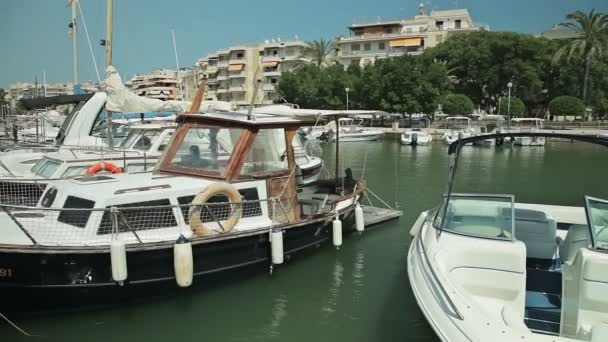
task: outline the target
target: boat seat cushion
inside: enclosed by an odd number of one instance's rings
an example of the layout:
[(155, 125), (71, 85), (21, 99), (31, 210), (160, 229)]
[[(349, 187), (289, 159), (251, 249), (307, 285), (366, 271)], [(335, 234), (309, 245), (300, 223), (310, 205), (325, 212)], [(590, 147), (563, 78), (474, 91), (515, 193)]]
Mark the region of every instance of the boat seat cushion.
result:
[(555, 256), (558, 247), (556, 238), (557, 234), (557, 224), (555, 220), (547, 216), (544, 212), (526, 209), (515, 209), (515, 238), (521, 241), (526, 245), (527, 255), (528, 258), (551, 259)]
[(580, 248), (584, 248), (589, 246), (590, 244), (589, 227), (586, 225), (571, 225), (568, 231), (564, 241), (560, 247), (559, 253), (561, 261), (571, 263)]
[(522, 316), (518, 315), (516, 311), (512, 308), (507, 305), (503, 307), (501, 314), (504, 321), (506, 325), (518, 332), (524, 333), (528, 333), (530, 332), (524, 322), (524, 318)]
[(604, 342), (608, 341), (608, 324), (600, 324), (593, 326), (593, 327), (591, 331), (591, 342)]

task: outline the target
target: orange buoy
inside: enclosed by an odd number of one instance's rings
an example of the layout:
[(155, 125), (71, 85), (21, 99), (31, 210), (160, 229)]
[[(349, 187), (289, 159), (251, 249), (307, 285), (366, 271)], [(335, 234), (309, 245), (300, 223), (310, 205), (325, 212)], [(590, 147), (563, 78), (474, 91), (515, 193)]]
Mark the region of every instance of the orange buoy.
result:
[(100, 172), (101, 171), (105, 171), (110, 172), (114, 174), (119, 174), (123, 172), (121, 168), (112, 163), (108, 162), (100, 162), (90, 166), (86, 171), (87, 174), (95, 174)]

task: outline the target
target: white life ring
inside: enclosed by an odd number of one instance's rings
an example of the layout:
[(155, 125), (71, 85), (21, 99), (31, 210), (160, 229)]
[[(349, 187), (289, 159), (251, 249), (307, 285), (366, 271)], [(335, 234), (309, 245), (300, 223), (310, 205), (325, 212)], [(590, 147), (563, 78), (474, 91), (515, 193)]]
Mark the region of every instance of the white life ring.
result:
[(191, 204), (192, 204), (189, 214), (189, 223), (194, 234), (200, 237), (204, 237), (216, 234), (201, 221), (201, 212), (203, 207), (209, 199), (218, 194), (224, 194), (228, 197), (232, 210), (228, 219), (222, 223), (223, 233), (231, 232), (241, 218), (242, 212), (241, 196), (238, 190), (233, 185), (226, 183), (213, 183), (196, 195)]

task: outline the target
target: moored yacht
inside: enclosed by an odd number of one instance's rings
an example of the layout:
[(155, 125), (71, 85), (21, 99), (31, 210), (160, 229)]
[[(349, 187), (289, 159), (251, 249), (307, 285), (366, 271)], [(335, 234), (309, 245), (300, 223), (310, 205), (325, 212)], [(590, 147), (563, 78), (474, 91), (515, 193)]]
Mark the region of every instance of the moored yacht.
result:
[(444, 143), (448, 145), (454, 142), (459, 139), (467, 138), (471, 136), (473, 132), (471, 125), (471, 119), (467, 117), (461, 116), (455, 116), (451, 117), (446, 117), (446, 131), (441, 139)]
[(401, 138), (401, 143), (404, 145), (416, 146), (421, 145), (427, 145), (431, 143), (433, 139), (429, 129), (430, 125), (430, 120), (426, 119), (418, 122), (425, 122), (425, 127), (420, 127), (408, 128), (402, 133)]
[(384, 132), (381, 130), (362, 126), (363, 120), (347, 117), (338, 119), (338, 125), (337, 130), (341, 130), (339, 134), (333, 134), (331, 138), (332, 141), (336, 141), (337, 138), (342, 142), (372, 141), (377, 140), (383, 136)]
[[(464, 145), (486, 137), (471, 137), (453, 143), (449, 149), (452, 159), (447, 189), (439, 206), (422, 213), (409, 232), (414, 237), (409, 249), (407, 265), (411, 287), (420, 308), (441, 341), (608, 341), (608, 200), (587, 196), (578, 207), (522, 203), (517, 202), (514, 195), (457, 193), (453, 190), (461, 149)], [(523, 137), (556, 138), (592, 143), (608, 147), (608, 140), (604, 138), (552, 133), (507, 133), (488, 136), (494, 139), (514, 139)]]
[[(544, 119), (536, 118), (512, 118), (511, 121), (511, 127), (509, 128), (509, 132), (540, 132), (543, 128)], [(546, 141), (545, 137), (539, 136), (522, 136), (514, 138), (514, 144), (520, 146), (544, 146)]]
[(129, 295), (138, 295), (154, 287), (170, 288), (190, 286), (213, 274), (258, 265), (279, 265), (287, 257), (330, 240), (340, 246), (343, 221), (345, 233), (350, 230), (355, 210), (366, 186), (364, 181), (355, 180), (349, 171), (341, 178), (320, 181), (298, 188), (296, 182), (296, 165), (293, 140), (299, 127), (314, 124), (315, 117), (289, 117), (257, 114), (253, 119), (244, 114), (211, 112), (203, 114), (181, 114), (178, 118), (179, 125), (170, 144), (164, 151), (155, 173), (107, 174), (62, 180), (47, 186), (38, 205), (31, 207), (2, 205), (0, 244), (0, 263), (1, 267), (0, 296), (4, 311), (27, 311), (38, 306), (84, 305)]

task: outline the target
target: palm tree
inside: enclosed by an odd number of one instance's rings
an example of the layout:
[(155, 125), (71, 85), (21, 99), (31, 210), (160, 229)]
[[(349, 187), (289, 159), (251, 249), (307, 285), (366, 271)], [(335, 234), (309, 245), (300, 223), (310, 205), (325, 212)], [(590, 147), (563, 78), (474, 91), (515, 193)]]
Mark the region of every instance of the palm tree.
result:
[(335, 42), (321, 38), (320, 40), (307, 41), (306, 44), (309, 45), (305, 48), (304, 53), (306, 56), (310, 57), (317, 66), (325, 65), (328, 61), (328, 57), (334, 53), (335, 46)]
[(584, 102), (586, 102), (587, 96), (590, 67), (592, 60), (598, 58), (608, 51), (608, 15), (591, 10), (588, 14), (578, 11), (571, 13), (566, 16), (566, 21), (560, 24), (562, 27), (574, 30), (578, 36), (572, 39), (555, 53), (553, 61), (557, 62), (565, 56), (569, 60), (573, 57), (583, 58), (585, 64), (583, 80), (583, 92), (582, 97)]

